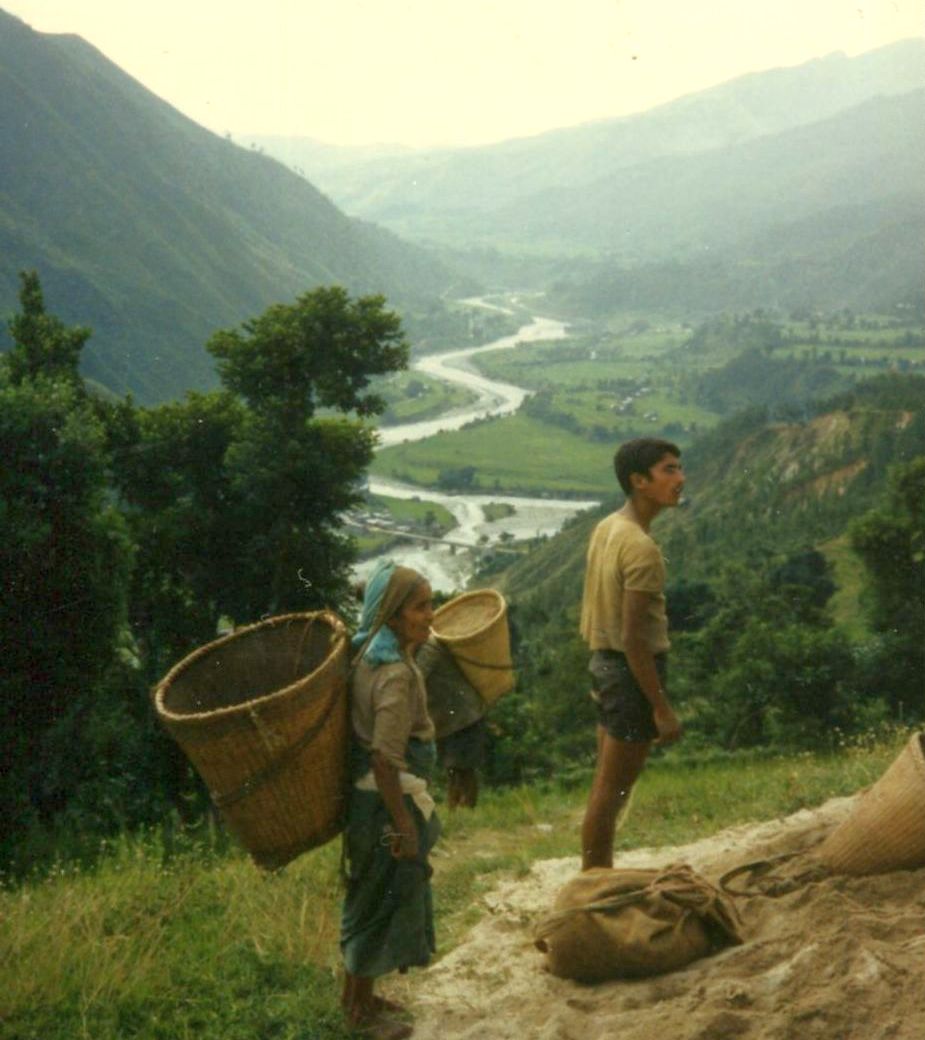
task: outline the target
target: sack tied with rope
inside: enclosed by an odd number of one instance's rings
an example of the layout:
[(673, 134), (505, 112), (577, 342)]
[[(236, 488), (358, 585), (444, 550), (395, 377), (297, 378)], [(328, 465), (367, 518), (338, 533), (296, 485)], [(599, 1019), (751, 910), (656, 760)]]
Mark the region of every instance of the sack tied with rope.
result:
[(644, 977), (672, 971), (724, 947), (742, 943), (736, 910), (711, 883), (685, 864), (672, 864), (660, 870), (595, 868), (576, 876), (559, 891), (552, 912), (541, 920), (535, 928), (535, 946), (546, 955), (547, 966), (552, 974), (588, 984), (618, 978)]

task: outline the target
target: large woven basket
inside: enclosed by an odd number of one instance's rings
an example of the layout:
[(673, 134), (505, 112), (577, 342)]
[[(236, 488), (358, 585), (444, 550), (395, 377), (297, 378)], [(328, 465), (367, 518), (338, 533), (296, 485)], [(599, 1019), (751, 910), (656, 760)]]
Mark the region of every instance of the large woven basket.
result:
[(348, 741), (347, 677), (348, 639), (344, 624), (333, 612), (321, 612), (282, 615), (244, 628), (197, 649), (171, 669), (155, 690), (154, 701), (158, 718), (182, 748), (208, 787), (215, 803), (233, 833), (261, 867), (275, 870), (296, 856), (333, 838), (342, 829), (347, 785), (346, 760)]
[(851, 813), (814, 851), (814, 856), (833, 872), (856, 875), (882, 873), (902, 869), (915, 869), (925, 866), (925, 734), (915, 734), (880, 779), (864, 793)]
[(488, 706), (514, 687), (514, 672), (511, 656), (506, 603), (502, 595), (492, 588), (462, 594), (445, 604), (436, 611), (432, 624), (432, 630), (435, 637), (448, 647), (460, 669)]

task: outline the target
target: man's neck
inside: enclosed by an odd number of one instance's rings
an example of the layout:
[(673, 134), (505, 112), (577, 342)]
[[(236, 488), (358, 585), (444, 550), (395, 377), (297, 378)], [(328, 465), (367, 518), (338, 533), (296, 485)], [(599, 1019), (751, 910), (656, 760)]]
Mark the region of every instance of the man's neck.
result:
[(662, 511), (662, 506), (637, 494), (628, 499), (625, 505), (618, 511), (624, 516), (635, 523), (647, 533), (653, 520)]

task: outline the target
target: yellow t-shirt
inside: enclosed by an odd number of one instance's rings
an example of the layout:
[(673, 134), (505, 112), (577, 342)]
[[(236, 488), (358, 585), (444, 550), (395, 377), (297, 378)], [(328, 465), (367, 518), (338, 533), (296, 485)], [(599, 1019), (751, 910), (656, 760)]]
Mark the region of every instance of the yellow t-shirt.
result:
[(665, 563), (657, 544), (639, 525), (617, 511), (609, 515), (596, 526), (589, 543), (579, 632), (591, 650), (609, 649), (622, 651), (623, 591), (638, 591), (652, 593), (651, 602), (645, 621), (645, 637), (652, 653), (666, 652), (669, 646), (665, 597)]

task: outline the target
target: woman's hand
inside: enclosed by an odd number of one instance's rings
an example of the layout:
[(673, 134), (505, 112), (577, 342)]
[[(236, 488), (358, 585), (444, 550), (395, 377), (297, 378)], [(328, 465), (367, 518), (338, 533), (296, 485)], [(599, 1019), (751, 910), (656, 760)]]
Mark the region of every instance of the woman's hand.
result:
[(372, 768), (380, 793), (391, 818), (391, 832), (387, 835), (391, 854), (399, 860), (413, 860), (419, 857), (419, 847), (417, 830), (414, 817), (407, 807), (401, 788), (398, 768), (386, 760), (379, 751), (372, 751)]

